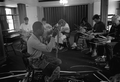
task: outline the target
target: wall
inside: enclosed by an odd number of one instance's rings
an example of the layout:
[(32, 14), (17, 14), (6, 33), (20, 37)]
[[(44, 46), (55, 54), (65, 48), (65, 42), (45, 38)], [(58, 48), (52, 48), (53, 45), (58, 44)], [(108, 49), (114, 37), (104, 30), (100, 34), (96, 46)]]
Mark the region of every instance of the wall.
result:
[[(59, 1), (53, 1), (51, 2), (42, 2), (38, 3), (38, 6), (41, 7), (45, 7), (58, 6), (64, 6), (60, 4)], [(68, 5), (67, 3), (68, 7), (70, 5), (77, 5), (89, 3), (91, 3), (95, 0), (68, 0)]]
[(38, 0), (5, 0), (5, 3), (8, 4), (7, 2), (11, 3), (9, 2), (14, 3), (21, 3), (28, 4), (33, 6), (37, 6), (38, 2)]
[[(32, 26), (35, 21), (38, 21), (37, 11), (37, 7), (35, 6), (26, 6), (26, 10), (27, 16), (29, 19), (29, 24)], [(32, 28), (31, 27), (31, 29), (32, 29)]]
[(100, 1), (96, 1), (92, 4), (94, 4), (93, 7), (94, 5), (93, 10), (93, 14), (97, 14), (100, 15), (100, 11), (101, 7), (100, 9), (101, 2)]
[(37, 16), (39, 21), (41, 21), (44, 16), (43, 7), (37, 7)]
[[(116, 14), (116, 8), (118, 7), (117, 0), (114, 1), (112, 0), (109, 1), (108, 10), (108, 14)], [(101, 7), (100, 9), (101, 2), (99, 1), (95, 1), (94, 4), (94, 14), (99, 14), (100, 16), (100, 11)]]
[(117, 2), (118, 1), (109, 1), (108, 14), (116, 14), (117, 12), (116, 11), (117, 6), (118, 8)]

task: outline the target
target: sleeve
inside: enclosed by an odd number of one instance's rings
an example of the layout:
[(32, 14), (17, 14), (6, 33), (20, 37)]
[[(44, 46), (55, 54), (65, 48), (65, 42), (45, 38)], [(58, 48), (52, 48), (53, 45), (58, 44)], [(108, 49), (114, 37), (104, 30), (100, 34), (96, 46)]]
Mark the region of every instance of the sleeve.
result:
[(114, 26), (113, 26), (110, 28), (109, 35), (110, 36), (114, 37), (116, 32), (116, 30)]
[(22, 23), (20, 26), (20, 29), (19, 30), (22, 35), (24, 35), (24, 34), (26, 31), (25, 32), (24, 27)]
[(53, 29), (53, 28), (49, 23), (48, 25), (49, 31)]
[(102, 22), (101, 27), (98, 28), (101, 28), (101, 32), (104, 32), (102, 31), (106, 30), (104, 22), (103, 24)]
[(65, 26), (61, 29), (62, 33), (63, 31), (67, 32), (65, 31), (70, 32), (70, 28), (68, 24), (66, 22)]
[(23, 28), (23, 24), (21, 24), (19, 28), (21, 31)]
[(51, 37), (51, 39), (48, 45), (46, 45), (43, 43), (39, 41), (40, 42), (35, 42), (32, 44), (31, 45), (34, 49), (39, 50), (45, 52), (51, 52), (53, 47), (54, 47), (55, 43), (55, 38)]
[(90, 31), (88, 30), (92, 30), (92, 26), (88, 23), (87, 23), (86, 27), (87, 25), (87, 30)]

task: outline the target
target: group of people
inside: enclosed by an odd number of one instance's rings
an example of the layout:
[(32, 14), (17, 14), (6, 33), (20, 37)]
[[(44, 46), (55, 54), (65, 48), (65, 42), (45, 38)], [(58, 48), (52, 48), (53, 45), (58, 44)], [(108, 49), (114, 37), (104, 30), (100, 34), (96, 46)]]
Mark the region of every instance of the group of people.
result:
[[(33, 62), (33, 66), (39, 68), (42, 68), (47, 76), (44, 78), (47, 78), (47, 80), (54, 80), (58, 75), (60, 71), (60, 67), (59, 66), (62, 62), (60, 59), (44, 54), (44, 52), (51, 52), (54, 47), (55, 49), (56, 43), (60, 42), (59, 43), (59, 48), (65, 47), (66, 46), (65, 42), (70, 40), (68, 40), (70, 32), (70, 28), (68, 24), (65, 20), (61, 19), (60, 19), (56, 25), (52, 26), (51, 25), (47, 23), (45, 18), (43, 18), (41, 22), (39, 21), (34, 22), (34, 23), (32, 26), (32, 32), (29, 28), (28, 20), (29, 22), (29, 20), (26, 16), (24, 20), (25, 21), (20, 27), (22, 36), (23, 34), (22, 38), (27, 42), (27, 51), (31, 56), (29, 59), (30, 61), (35, 60), (35, 62)], [(81, 36), (83, 35), (87, 37), (86, 39), (87, 47), (88, 47), (90, 52), (92, 52), (92, 57), (99, 55), (104, 55), (104, 51), (105, 52), (107, 61), (108, 63), (107, 65), (109, 65), (109, 62), (111, 59), (113, 55), (113, 49), (116, 44), (117, 43), (118, 43), (120, 39), (119, 40), (120, 30), (120, 16), (116, 15), (112, 17), (112, 20), (113, 24), (111, 28), (110, 32), (108, 32), (107, 34), (105, 25), (104, 23), (100, 21), (100, 16), (96, 14), (96, 15), (93, 16), (93, 20), (95, 23), (94, 27), (92, 29), (92, 26), (88, 23), (86, 18), (83, 18), (74, 37), (74, 41), (71, 47), (76, 48), (77, 46), (77, 42), (79, 38), (79, 36)], [(99, 36), (103, 36), (112, 41), (113, 42), (107, 42), (103, 45), (101, 46), (96, 45), (98, 44), (94, 44), (96, 40), (96, 37), (101, 37)], [(45, 60), (44, 64), (41, 66), (41, 61), (44, 60)], [(101, 47), (99, 50), (98, 47)], [(46, 74), (46, 70), (47, 72)], [(47, 67), (48, 66), (50, 67)]]
[(44, 77), (46, 81), (44, 82), (48, 81), (53, 82), (53, 80), (57, 78), (58, 76), (59, 78), (60, 69), (59, 65), (63, 62), (59, 59), (55, 57), (53, 57), (49, 55), (44, 54), (44, 52), (50, 52), (56, 47), (56, 43), (59, 42), (60, 47), (65, 45), (61, 45), (64, 44), (64, 40), (66, 39), (68, 34), (70, 31), (69, 25), (68, 24), (65, 20), (61, 19), (59, 20), (57, 24), (52, 27), (51, 25), (47, 23), (45, 18), (43, 18), (41, 22), (39, 21), (34, 22), (34, 24), (32, 26), (32, 32), (31, 30), (28, 22), (29, 20), (26, 16), (24, 19), (24, 23), (21, 24), (20, 28), (20, 32), (22, 36), (21, 38), (25, 41), (26, 41), (27, 45), (27, 54), (28, 52), (31, 56), (28, 58), (31, 63), (32, 61), (32, 66), (35, 68), (39, 68), (43, 70), (43, 75), (45, 75), (45, 77)]
[(83, 35), (84, 40), (85, 39), (88, 50), (89, 48), (89, 54), (90, 52), (91, 56), (96, 58), (95, 61), (97, 62), (101, 62), (105, 61), (107, 62), (107, 66), (106, 64), (105, 68), (109, 68), (109, 63), (113, 57), (114, 53), (115, 54), (114, 50), (114, 46), (118, 44), (116, 43), (119, 43), (120, 37), (120, 16), (116, 15), (111, 18), (112, 22), (112, 26), (109, 32), (108, 30), (107, 30), (104, 23), (100, 20), (100, 16), (96, 14), (97, 15), (92, 16), (94, 17), (92, 18), (95, 23), (93, 27), (87, 22), (85, 18), (83, 18), (83, 19), (80, 26), (79, 27), (79, 28), (75, 34), (74, 37), (74, 41), (71, 47), (74, 49), (78, 47), (79, 45), (78, 46), (79, 42), (78, 44), (79, 40), (77, 39), (82, 39), (81, 35), (82, 37)]

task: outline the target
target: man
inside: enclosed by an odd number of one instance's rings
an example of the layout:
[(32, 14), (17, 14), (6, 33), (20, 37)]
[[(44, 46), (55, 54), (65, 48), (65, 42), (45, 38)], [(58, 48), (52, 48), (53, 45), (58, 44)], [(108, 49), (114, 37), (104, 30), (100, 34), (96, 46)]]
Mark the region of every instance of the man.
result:
[(24, 24), (23, 22), (20, 26), (20, 32), (22, 36), (22, 39), (25, 41), (27, 41), (32, 31), (31, 28), (30, 24), (28, 23), (29, 21), (28, 17), (25, 17), (24, 20)]
[(101, 33), (101, 34), (105, 32), (103, 31), (106, 31), (105, 25), (101, 20), (100, 22), (100, 18), (99, 15), (95, 14), (92, 19), (94, 19), (92, 20), (96, 23), (95, 24), (93, 28), (93, 32), (96, 33)]
[[(107, 43), (105, 46), (105, 47), (107, 58), (106, 60), (108, 63), (106, 66), (107, 69), (109, 67), (109, 63), (115, 53), (118, 53), (113, 51), (113, 50), (117, 51), (119, 48), (119, 46), (115, 46), (117, 47), (114, 46), (118, 44), (116, 43), (119, 43), (120, 39), (120, 16), (118, 15), (116, 15), (112, 17), (112, 22), (113, 24), (108, 35), (110, 35), (108, 36), (113, 38), (113, 40), (111, 40), (111, 43)], [(115, 49), (114, 50), (114, 48), (115, 48)]]
[[(99, 15), (95, 14), (92, 19), (94, 19), (92, 20), (96, 23), (95, 24), (93, 28), (93, 35), (97, 36), (95, 35), (101, 35), (105, 33), (106, 31), (105, 25), (101, 20), (100, 22), (100, 18)], [(92, 57), (97, 56), (96, 48), (97, 50), (97, 44), (93, 44), (92, 47)], [(102, 49), (99, 50), (103, 51), (103, 47)], [(99, 55), (103, 55), (101, 54), (99, 54), (98, 52)], [(92, 39), (93, 41), (95, 40), (93, 39)], [(90, 50), (91, 50), (91, 49), (90, 48)]]
[[(47, 75), (46, 76), (45, 79), (47, 76), (47, 80), (54, 80), (56, 75), (55, 74), (57, 71), (57, 75), (60, 71), (60, 67), (59, 66), (57, 66), (61, 64), (61, 60), (57, 58), (53, 57), (49, 56), (51, 55), (46, 55), (42, 53), (45, 52), (51, 52), (54, 46), (55, 42), (55, 36), (57, 35), (58, 31), (57, 29), (54, 30), (51, 38), (49, 43), (47, 44), (48, 45), (44, 44), (43, 40), (44, 28), (42, 23), (38, 21), (34, 23), (33, 26), (33, 33), (30, 37), (27, 43), (27, 50), (28, 48), (27, 52), (32, 56), (28, 59), (31, 61), (33, 60), (33, 61), (32, 65), (36, 68), (44, 69), (43, 70), (43, 74)], [(41, 63), (42, 62), (44, 63)]]

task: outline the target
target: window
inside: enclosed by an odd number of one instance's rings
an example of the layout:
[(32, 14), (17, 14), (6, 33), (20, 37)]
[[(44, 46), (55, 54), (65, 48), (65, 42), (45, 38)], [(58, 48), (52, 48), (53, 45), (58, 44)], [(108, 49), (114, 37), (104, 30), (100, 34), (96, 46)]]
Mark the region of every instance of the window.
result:
[(7, 21), (8, 25), (10, 30), (14, 29), (13, 19), (12, 12), (10, 8), (5, 8)]

